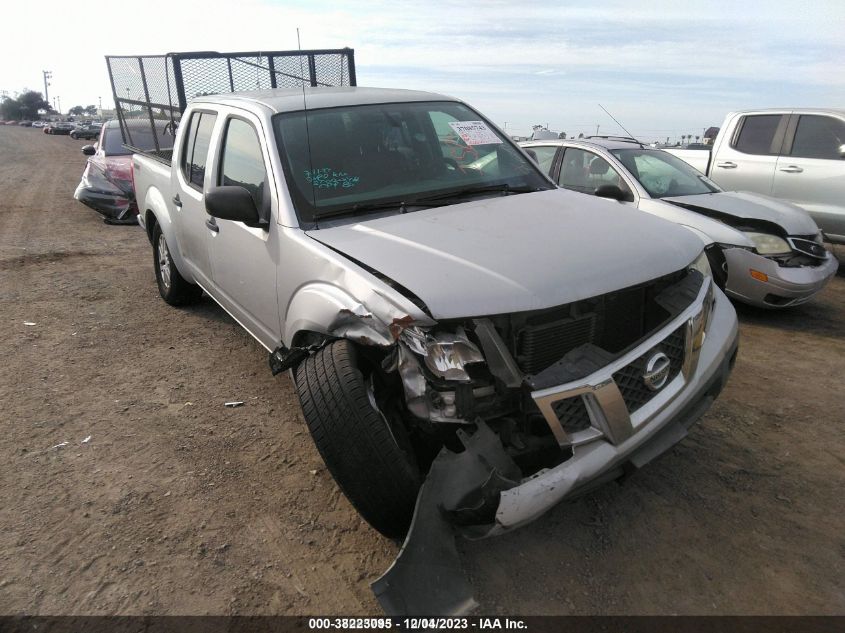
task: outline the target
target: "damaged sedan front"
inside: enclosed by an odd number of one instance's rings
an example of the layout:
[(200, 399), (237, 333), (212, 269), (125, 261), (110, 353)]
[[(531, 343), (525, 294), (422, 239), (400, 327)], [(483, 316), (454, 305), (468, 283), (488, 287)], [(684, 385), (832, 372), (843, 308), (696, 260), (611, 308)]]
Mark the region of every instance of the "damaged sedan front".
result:
[(731, 298), (763, 308), (784, 308), (806, 302), (823, 289), (838, 269), (838, 261), (824, 246), (821, 233), (812, 218), (802, 208), (770, 197), (744, 192), (725, 192), (702, 174), (672, 154), (645, 146), (630, 138), (593, 137), (585, 139), (526, 142), (526, 147), (542, 155), (550, 176), (566, 188), (587, 194), (619, 200), (621, 212), (634, 208), (685, 226), (699, 236), (706, 246), (715, 281)]

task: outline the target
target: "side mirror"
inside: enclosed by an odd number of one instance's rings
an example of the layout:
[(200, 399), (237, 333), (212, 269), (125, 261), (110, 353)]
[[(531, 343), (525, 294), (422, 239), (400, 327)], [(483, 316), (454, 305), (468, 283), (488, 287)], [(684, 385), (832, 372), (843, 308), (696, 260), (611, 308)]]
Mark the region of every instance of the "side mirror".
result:
[(81, 148), (82, 153), (85, 155), (90, 156), (95, 154), (96, 153), (96, 149), (94, 145), (86, 145)]
[(631, 197), (629, 193), (624, 191), (616, 185), (610, 184), (604, 184), (595, 189), (594, 194), (595, 196), (604, 198), (613, 199), (619, 201), (631, 201)]
[(205, 204), (207, 213), (213, 217), (226, 220), (239, 221), (250, 226), (257, 226), (261, 224), (259, 214), (252, 196), (243, 186), (219, 186), (210, 188), (205, 195)]

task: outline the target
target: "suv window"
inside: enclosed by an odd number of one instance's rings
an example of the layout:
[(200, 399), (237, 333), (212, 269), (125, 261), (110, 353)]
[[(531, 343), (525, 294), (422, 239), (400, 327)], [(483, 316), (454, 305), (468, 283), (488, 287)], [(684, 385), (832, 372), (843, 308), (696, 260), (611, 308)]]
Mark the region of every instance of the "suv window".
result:
[(216, 114), (205, 112), (194, 112), (191, 117), (182, 160), (182, 171), (185, 178), (191, 185), (198, 189), (202, 189), (210, 143), (210, 139), (216, 118)]
[(524, 149), (533, 151), (536, 155), (538, 164), (543, 172), (550, 175), (552, 167), (557, 150), (557, 146), (532, 146)]
[(745, 116), (742, 121), (739, 133), (733, 148), (743, 153), (764, 155), (777, 154), (779, 149), (772, 147), (774, 138), (783, 115), (778, 114), (774, 115), (763, 115)]
[(799, 119), (790, 154), (792, 156), (808, 158), (841, 159), (840, 149), (845, 143), (845, 122), (832, 117), (815, 115), (802, 115)]
[(614, 168), (604, 159), (591, 152), (575, 148), (566, 148), (564, 155), (558, 182), (562, 187), (584, 193), (593, 194), (598, 187), (609, 184), (618, 186), (623, 192), (630, 192), (630, 190)]
[(221, 158), (220, 180), (219, 184), (226, 186), (240, 186), (249, 191), (255, 203), (257, 210), (261, 210), (263, 205), (266, 176), (265, 166), (260, 144), (254, 128), (248, 123), (240, 119), (234, 118), (228, 122)]

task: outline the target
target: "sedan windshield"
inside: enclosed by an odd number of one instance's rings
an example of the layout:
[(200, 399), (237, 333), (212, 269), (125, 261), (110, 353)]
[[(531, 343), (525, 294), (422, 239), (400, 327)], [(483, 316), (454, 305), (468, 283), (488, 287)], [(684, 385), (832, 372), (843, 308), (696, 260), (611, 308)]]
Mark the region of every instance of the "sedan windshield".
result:
[(332, 216), (408, 210), (412, 208), (447, 204), (474, 195), (497, 195), (553, 188), (533, 162), (525, 157), (510, 141), (468, 107), (456, 102), (409, 102), (308, 110), (286, 113), (274, 116), (274, 127), (292, 198), (300, 221), (310, 223)]
[(639, 182), (652, 198), (659, 198), (712, 193), (722, 191), (704, 175), (682, 160), (666, 152), (659, 150), (635, 149), (619, 149), (611, 151)]

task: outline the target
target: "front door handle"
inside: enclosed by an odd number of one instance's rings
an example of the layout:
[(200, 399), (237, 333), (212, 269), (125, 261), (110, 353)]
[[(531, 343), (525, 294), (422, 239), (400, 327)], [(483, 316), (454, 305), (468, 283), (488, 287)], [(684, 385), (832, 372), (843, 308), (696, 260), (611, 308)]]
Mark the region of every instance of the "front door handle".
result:
[(724, 161), (716, 163), (716, 166), (721, 168), (728, 169), (733, 169), (737, 167), (736, 163), (729, 161)]
[(780, 171), (788, 173), (799, 173), (803, 172), (803, 168), (800, 167), (795, 165), (790, 165), (779, 169), (781, 170)]
[(179, 209), (182, 207), (182, 203), (180, 198), (178, 194), (172, 198), (172, 201), (175, 206)]
[(209, 217), (209, 218), (205, 220), (205, 224), (208, 229), (215, 233), (219, 233), (219, 227), (213, 217)]

